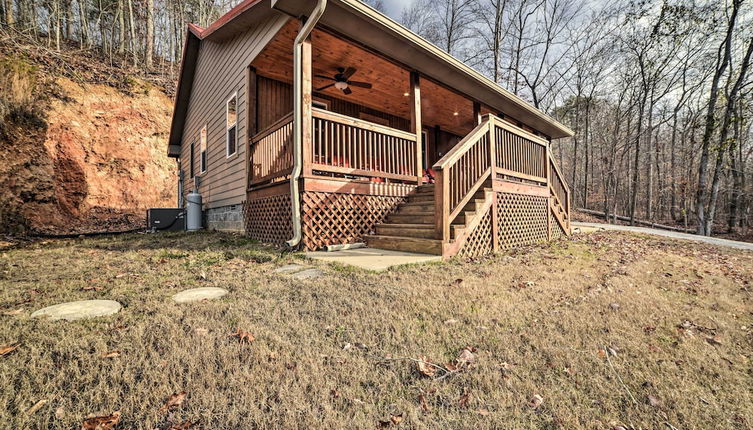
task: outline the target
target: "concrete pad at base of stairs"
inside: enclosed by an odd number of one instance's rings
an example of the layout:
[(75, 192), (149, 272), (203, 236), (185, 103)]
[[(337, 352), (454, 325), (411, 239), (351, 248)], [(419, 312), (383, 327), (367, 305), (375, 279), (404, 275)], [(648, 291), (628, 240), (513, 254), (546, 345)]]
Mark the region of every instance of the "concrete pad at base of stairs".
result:
[(176, 294), (171, 298), (177, 303), (184, 303), (215, 299), (225, 295), (229, 292), (224, 289), (216, 287), (203, 287), (199, 288), (196, 288), (183, 291)]
[(119, 302), (111, 300), (87, 300), (79, 301), (69, 302), (51, 306), (38, 310), (31, 314), (31, 317), (47, 317), (52, 320), (63, 320), (72, 321), (110, 315), (114, 314), (120, 311), (122, 306)]
[(282, 266), (274, 270), (275, 273), (292, 273), (299, 272), (307, 268), (305, 266), (297, 264), (287, 264), (289, 265)]
[(354, 266), (372, 271), (384, 271), (391, 267), (409, 264), (423, 263), (437, 261), (442, 261), (442, 257), (437, 255), (424, 254), (389, 250), (385, 250), (374, 248), (358, 248), (332, 252), (326, 252), (322, 251), (305, 253), (305, 255), (310, 258), (328, 262), (332, 262)]

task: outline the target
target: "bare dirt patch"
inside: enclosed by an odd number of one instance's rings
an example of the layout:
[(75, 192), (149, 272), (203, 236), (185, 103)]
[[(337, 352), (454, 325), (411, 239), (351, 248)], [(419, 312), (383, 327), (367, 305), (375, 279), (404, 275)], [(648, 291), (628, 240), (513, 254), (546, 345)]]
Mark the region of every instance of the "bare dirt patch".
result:
[[(216, 234), (173, 234), (38, 242), (5, 251), (0, 256), (0, 346), (11, 345), (12, 351), (0, 358), (0, 428), (77, 428), (86, 418), (118, 416), (119, 428), (166, 428), (188, 422), (198, 428), (593, 428), (751, 428), (753, 424), (753, 310), (752, 295), (753, 255), (748, 252), (607, 231), (482, 259), (404, 267), (377, 274), (284, 256), (235, 236)], [(31, 310), (60, 301), (110, 298), (125, 305), (121, 313), (101, 319), (68, 323), (30, 319)], [(231, 294), (213, 301), (178, 305), (169, 299), (176, 292), (195, 287), (225, 287)], [(316, 280), (296, 280), (275, 273), (274, 269), (293, 262), (321, 269), (325, 274)]]

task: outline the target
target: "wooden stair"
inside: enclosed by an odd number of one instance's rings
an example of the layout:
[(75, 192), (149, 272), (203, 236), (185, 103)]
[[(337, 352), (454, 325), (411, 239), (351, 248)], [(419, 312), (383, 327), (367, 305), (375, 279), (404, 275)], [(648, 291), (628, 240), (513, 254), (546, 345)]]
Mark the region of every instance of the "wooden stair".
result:
[[(436, 230), (434, 192), (434, 184), (426, 184), (418, 187), (416, 191), (407, 196), (407, 202), (400, 205), (394, 213), (390, 214), (384, 222), (375, 226), (375, 234), (365, 236), (368, 246), (383, 249), (439, 255), (443, 254), (444, 242), (435, 238)], [(478, 211), (483, 205), (487, 197), (487, 193), (492, 191), (490, 182), (480, 189), (469, 201), (452, 223), (450, 242), (460, 237), (468, 224), (472, 221)]]
[(400, 205), (395, 212), (389, 215), (384, 223), (375, 225), (375, 234), (364, 237), (368, 245), (375, 248), (440, 255), (442, 254), (442, 241), (435, 239), (435, 219), (434, 184), (420, 185), (412, 194), (408, 195), (408, 201)]

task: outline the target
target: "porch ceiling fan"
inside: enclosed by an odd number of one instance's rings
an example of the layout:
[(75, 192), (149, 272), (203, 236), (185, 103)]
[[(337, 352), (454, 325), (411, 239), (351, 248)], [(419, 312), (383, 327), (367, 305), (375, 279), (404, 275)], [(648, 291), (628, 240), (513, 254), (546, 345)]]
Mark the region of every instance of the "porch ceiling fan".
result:
[(345, 68), (339, 67), (336, 74), (332, 77), (324, 75), (314, 75), (318, 78), (333, 81), (335, 82), (316, 89), (316, 91), (322, 91), (333, 86), (342, 91), (346, 96), (352, 93), (351, 87), (356, 87), (368, 89), (372, 88), (372, 84), (365, 82), (355, 81), (351, 81), (350, 77), (354, 75), (357, 71), (357, 69), (352, 67)]

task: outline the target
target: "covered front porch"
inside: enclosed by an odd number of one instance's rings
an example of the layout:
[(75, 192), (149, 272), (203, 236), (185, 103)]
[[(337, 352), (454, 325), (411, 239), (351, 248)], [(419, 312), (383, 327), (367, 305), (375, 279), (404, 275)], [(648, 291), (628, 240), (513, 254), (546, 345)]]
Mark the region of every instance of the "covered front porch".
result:
[[(303, 108), (302, 173), (300, 182), (304, 249), (315, 250), (329, 245), (364, 241), (381, 247), (433, 253), (447, 256), (459, 253), (481, 218), (481, 211), (497, 211), (496, 193), (502, 191), (539, 196), (546, 203), (540, 215), (545, 240), (552, 237), (549, 215), (550, 194), (555, 194), (559, 206), (556, 212), (562, 232), (569, 232), (568, 192), (549, 155), (549, 140), (521, 122), (445, 86), (439, 82), (321, 25), (315, 29), (303, 46), (302, 67)], [(298, 21), (291, 19), (248, 67), (248, 165), (247, 230), (250, 236), (266, 242), (279, 243), (290, 238), (290, 177), (293, 166), (293, 66), (290, 54), (299, 26)], [(505, 245), (492, 238), (501, 236), (496, 222), (490, 222), (489, 245), (493, 250)]]

